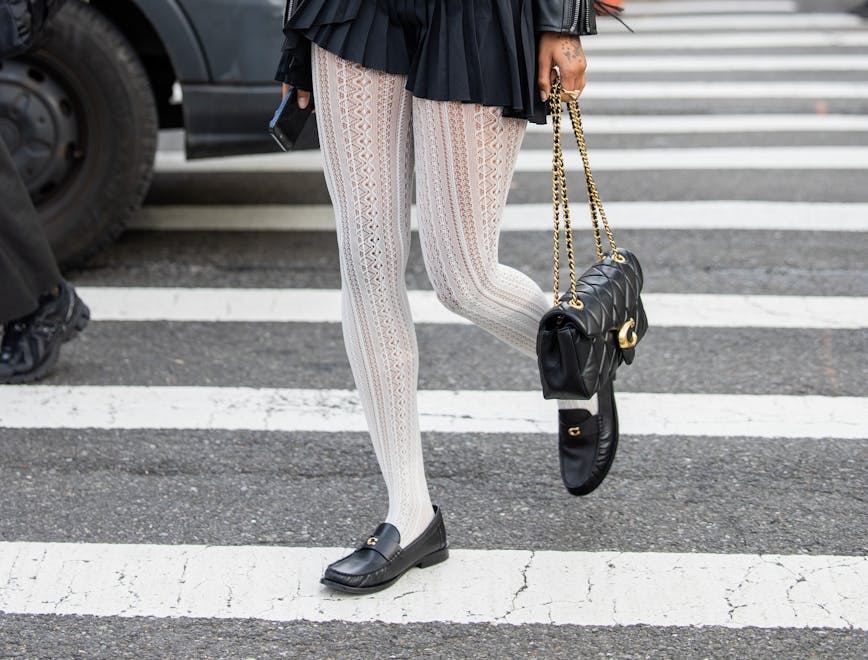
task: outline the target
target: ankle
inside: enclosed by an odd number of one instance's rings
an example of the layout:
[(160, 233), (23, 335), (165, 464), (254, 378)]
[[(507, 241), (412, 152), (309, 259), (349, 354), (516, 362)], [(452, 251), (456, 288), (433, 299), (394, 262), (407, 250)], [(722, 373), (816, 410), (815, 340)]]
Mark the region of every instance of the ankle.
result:
[(395, 525), (399, 532), (400, 536), (400, 545), (405, 548), (419, 537), (425, 530), (434, 518), (434, 510), (430, 500), (426, 503), (421, 503), (417, 506), (411, 508), (409, 507), (395, 513), (390, 512), (385, 521)]

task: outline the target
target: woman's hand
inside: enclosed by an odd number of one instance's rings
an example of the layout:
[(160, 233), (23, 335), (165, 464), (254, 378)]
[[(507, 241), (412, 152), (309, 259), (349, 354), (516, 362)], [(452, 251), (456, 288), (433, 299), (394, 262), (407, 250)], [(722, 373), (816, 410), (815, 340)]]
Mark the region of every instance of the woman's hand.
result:
[[(299, 108), (305, 108), (308, 104), (311, 96), (311, 92), (299, 89), (297, 91), (297, 103)], [(291, 86), (290, 84), (284, 83), (282, 85), (282, 98), (286, 96)]]
[[(583, 90), (586, 83), (585, 73), (587, 64), (579, 35), (575, 35), (546, 31), (541, 34), (538, 55), (538, 85), (542, 100), (546, 101), (550, 93), (552, 82), (557, 79), (557, 72), (553, 69), (556, 64), (560, 72), (563, 90)], [(561, 96), (561, 101), (568, 101), (573, 100), (564, 92)]]

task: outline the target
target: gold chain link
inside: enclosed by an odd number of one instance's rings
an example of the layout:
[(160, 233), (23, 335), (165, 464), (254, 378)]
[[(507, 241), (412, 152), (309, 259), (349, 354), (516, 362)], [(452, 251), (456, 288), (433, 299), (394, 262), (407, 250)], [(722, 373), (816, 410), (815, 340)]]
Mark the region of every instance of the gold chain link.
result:
[[(559, 305), (559, 219), (563, 212), (565, 240), (570, 274), (570, 304), (578, 308), (584, 307), (577, 295), (572, 230), (562, 147), (561, 145), (562, 85), (559, 77), (552, 86), (549, 99), (551, 108), (553, 131), (552, 187), (554, 235), (554, 268), (553, 273), (554, 305)], [(571, 122), (583, 164), (597, 256), (599, 260), (605, 259), (599, 225), (601, 220), (612, 251), (612, 258), (622, 264), (625, 260), (619, 252), (607, 218), (590, 168), (581, 120), (581, 116), (578, 101), (568, 101), (567, 105)]]
[(570, 216), (563, 157), (560, 139), (560, 125), (561, 119), (560, 112), (553, 114), (554, 132), (554, 141), (552, 173), (554, 236), (554, 305), (558, 305), (559, 277), (559, 217), (561, 208), (564, 218), (565, 234), (571, 285), (571, 298), (570, 303), (579, 308), (584, 307), (577, 295), (575, 287), (575, 265)]
[(595, 240), (598, 256), (601, 261), (604, 257), (599, 231), (599, 220), (601, 220), (606, 233), (608, 241), (612, 249), (613, 257), (616, 261), (623, 262), (623, 258), (618, 252), (613, 233), (610, 227), (590, 168), (581, 119), (581, 112), (577, 101), (568, 103), (568, 107), (577, 143), (582, 159), (585, 172), (591, 210), (595, 233)]

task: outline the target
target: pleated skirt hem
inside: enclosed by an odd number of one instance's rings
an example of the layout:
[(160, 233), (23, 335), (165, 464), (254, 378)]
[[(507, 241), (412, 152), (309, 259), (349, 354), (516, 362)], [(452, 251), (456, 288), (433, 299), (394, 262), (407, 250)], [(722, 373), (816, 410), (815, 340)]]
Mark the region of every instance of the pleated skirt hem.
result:
[(537, 84), (537, 38), (533, 31), (532, 0), (494, 0), (484, 3), (463, 2), (454, 0), (357, 0), (340, 4), (309, 0), (300, 5), (286, 26), (328, 51), (369, 68), (408, 76), (405, 88), (417, 97), (441, 101), (458, 101), (503, 107), (503, 116), (521, 118), (540, 124), (546, 123), (547, 105), (540, 100)]

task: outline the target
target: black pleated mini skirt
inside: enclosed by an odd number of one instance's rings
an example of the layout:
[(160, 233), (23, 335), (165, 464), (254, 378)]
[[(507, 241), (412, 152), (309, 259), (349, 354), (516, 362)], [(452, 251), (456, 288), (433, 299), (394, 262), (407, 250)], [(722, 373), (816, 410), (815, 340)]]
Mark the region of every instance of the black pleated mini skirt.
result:
[(297, 0), (284, 30), (292, 31), (331, 52), (367, 67), (407, 76), (406, 88), (415, 96), (435, 100), (451, 100), (503, 106), (503, 116), (521, 118), (541, 124), (546, 123), (547, 105), (540, 100), (537, 84), (537, 38), (533, 26), (533, 0), (340, 0)]

